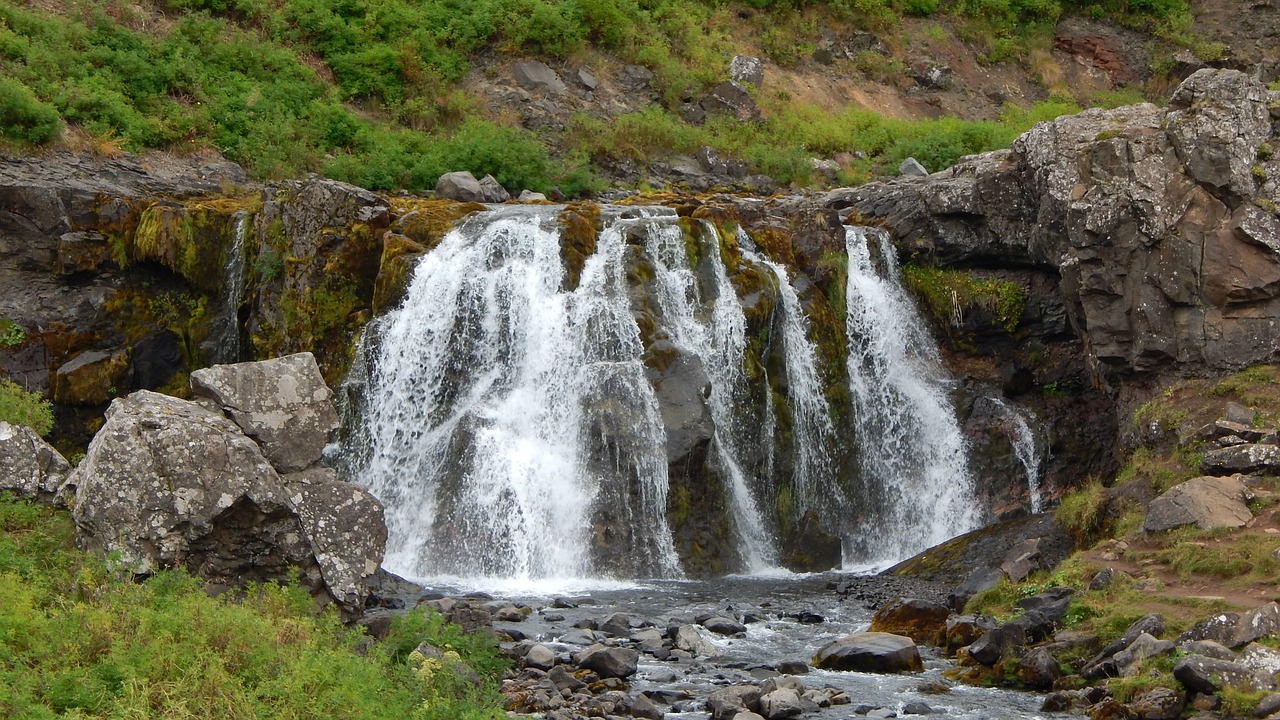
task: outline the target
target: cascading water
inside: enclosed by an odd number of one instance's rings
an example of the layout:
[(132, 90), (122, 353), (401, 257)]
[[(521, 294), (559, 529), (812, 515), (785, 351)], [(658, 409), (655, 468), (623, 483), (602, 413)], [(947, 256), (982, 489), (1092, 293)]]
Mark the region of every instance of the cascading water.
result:
[(782, 333), (789, 404), (791, 411), (794, 460), (793, 475), (793, 496), (798, 514), (816, 510), (821, 517), (840, 512), (847, 508), (847, 501), (836, 482), (829, 454), (835, 438), (835, 430), (819, 372), (817, 348), (809, 336), (810, 326), (785, 266), (747, 251), (745, 257), (768, 268), (775, 277), (780, 302)]
[[(846, 565), (879, 566), (894, 562), (976, 527), (980, 518), (973, 496), (973, 482), (968, 470), (967, 449), (946, 394), (946, 383), (935, 348), (926, 327), (900, 281), (894, 249), (888, 235), (879, 229), (852, 226), (845, 229), (848, 260), (846, 329), (850, 346), (848, 369), (853, 400), (864, 504), (857, 525), (860, 529), (846, 550)], [(885, 271), (878, 273), (872, 254), (877, 252)]]
[(999, 398), (990, 398), (1004, 411), (1009, 423), (1009, 439), (1015, 456), (1024, 469), (1026, 475), (1030, 510), (1034, 515), (1042, 512), (1042, 499), (1040, 489), (1040, 476), (1043, 457), (1031, 424), (1037, 420), (1029, 411), (1017, 406), (1010, 405)]
[(700, 359), (707, 373), (711, 389), (709, 404), (715, 429), (714, 446), (729, 482), (729, 493), (743, 557), (748, 570), (757, 572), (776, 567), (777, 559), (773, 539), (765, 525), (741, 460), (745, 439), (739, 411), (744, 382), (742, 367), (744, 359), (746, 318), (720, 255), (720, 245), (714, 228), (705, 223), (700, 226), (701, 253), (711, 267), (713, 282), (709, 289), (714, 295), (710, 318), (697, 317), (704, 304), (696, 274), (691, 270), (683, 230), (678, 226), (668, 226), (649, 233), (646, 250), (654, 264), (658, 303), (664, 316), (666, 329), (674, 343)]
[(380, 322), (370, 372), (364, 434), (370, 450), (361, 478), (386, 505), (389, 533), (387, 567), (410, 576), (585, 577), (608, 574), (592, 563), (591, 546), (596, 533), (629, 532), (628, 559), (616, 570), (630, 576), (676, 576), (679, 569), (665, 517), (667, 500), (665, 440), (656, 400), (640, 359), (643, 348), (629, 302), (623, 267), (624, 240), (618, 223), (600, 233), (597, 252), (585, 261), (578, 288), (566, 293), (554, 216), (532, 215), (526, 210), (519, 216), (488, 212), (452, 232), (417, 266), (404, 305)]
[(243, 300), (247, 282), (246, 263), (246, 246), (251, 217), (249, 213), (242, 210), (234, 214), (233, 242), (227, 253), (223, 269), (223, 293), (218, 315), (211, 320), (208, 339), (201, 345), (209, 364), (239, 362), (241, 350), (239, 319), (238, 313)]

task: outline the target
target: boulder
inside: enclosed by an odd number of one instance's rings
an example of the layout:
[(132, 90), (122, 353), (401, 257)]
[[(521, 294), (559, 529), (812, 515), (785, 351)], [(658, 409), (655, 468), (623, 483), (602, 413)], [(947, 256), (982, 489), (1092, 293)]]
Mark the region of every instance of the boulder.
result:
[(1178, 641), (1179, 645), (1202, 640), (1211, 640), (1227, 648), (1237, 648), (1269, 635), (1280, 634), (1280, 604), (1273, 602), (1243, 613), (1229, 612), (1219, 614), (1199, 623), (1179, 636)]
[(567, 91), (567, 87), (555, 71), (544, 63), (537, 61), (517, 61), (512, 64), (512, 75), (518, 85), (527, 90), (538, 90), (555, 94), (561, 94)]
[(700, 620), (700, 624), (708, 630), (719, 635), (724, 635), (728, 636), (746, 632), (746, 626), (735, 620), (721, 616), (714, 616)]
[(758, 710), (761, 692), (758, 687), (751, 685), (734, 685), (714, 691), (708, 697), (706, 703), (707, 710), (711, 713), (712, 720), (724, 720), (734, 717), (742, 712), (754, 712)]
[(509, 201), (511, 197), (510, 193), (491, 175), (485, 175), (479, 182), (484, 199), (483, 202), (490, 203), (501, 203)]
[(1094, 679), (1117, 676), (1118, 672), (1114, 656), (1131, 645), (1142, 635), (1157, 636), (1164, 632), (1163, 618), (1158, 614), (1150, 614), (1136, 621), (1118, 638), (1107, 645), (1082, 668), (1081, 673), (1086, 679)]
[(683, 625), (676, 628), (672, 638), (676, 648), (686, 651), (696, 657), (707, 657), (716, 655), (718, 651), (715, 646), (711, 643), (692, 625)]
[(529, 648), (523, 657), (522, 663), (525, 667), (529, 667), (545, 671), (551, 670), (556, 664), (556, 653), (544, 645), (536, 644)]
[(997, 626), (993, 618), (983, 615), (964, 615), (962, 616), (951, 616), (946, 620), (944, 647), (949, 654), (954, 654), (956, 650), (974, 643), (989, 631)]
[(603, 678), (615, 678), (624, 679), (636, 673), (638, 665), (639, 653), (631, 648), (608, 647), (603, 645), (594, 645), (587, 648), (576, 656), (575, 661), (580, 667), (594, 671)]
[(479, 181), (468, 171), (456, 171), (441, 175), (438, 179), (433, 192), (436, 198), (457, 200), (463, 202), (485, 202), (485, 195), (484, 190)]
[(1195, 655), (1189, 655), (1179, 660), (1173, 670), (1174, 677), (1189, 690), (1206, 694), (1213, 694), (1227, 687), (1255, 691), (1271, 689), (1276, 685), (1270, 677), (1242, 664)]
[(751, 94), (742, 84), (732, 80), (716, 86), (698, 103), (706, 114), (724, 114), (731, 115), (742, 121), (750, 121), (760, 119), (760, 110)]
[(762, 85), (764, 77), (764, 65), (759, 57), (737, 55), (733, 57), (730, 63), (728, 72), (730, 80), (745, 85), (751, 85), (758, 88)]
[(923, 665), (916, 643), (908, 637), (878, 632), (860, 632), (830, 642), (822, 647), (815, 656), (812, 663), (815, 668), (823, 669), (881, 673), (918, 672), (923, 670)]
[(1227, 478), (1215, 477), (1200, 477), (1177, 485), (1151, 502), (1148, 508), (1144, 528), (1147, 532), (1156, 532), (1190, 524), (1194, 524), (1202, 530), (1222, 528), (1232, 529), (1244, 526), (1254, 517), (1246, 503), (1254, 496), (1239, 475)]
[(611, 615), (602, 623), (598, 626), (598, 630), (607, 634), (620, 637), (627, 637), (631, 635), (632, 629), (632, 619), (629, 614), (618, 612)]
[(941, 604), (925, 600), (913, 599), (900, 599), (889, 603), (878, 610), (871, 620), (869, 631), (907, 636), (917, 643), (935, 646), (942, 646), (946, 640), (950, 610)]
[(243, 431), (260, 445), (264, 454), (277, 471), (285, 473), (303, 470), (318, 462), (331, 434), (338, 426), (338, 418), (331, 401), (332, 393), (326, 384), (311, 352), (257, 362), (215, 366), (198, 370), (190, 374), (193, 395), (213, 399)]
[(799, 716), (804, 710), (804, 705), (798, 693), (794, 689), (786, 687), (776, 689), (761, 696), (759, 702), (759, 714), (768, 720), (780, 720), (787, 718)]
[(68, 481), (77, 487), (74, 512), (78, 543), (87, 550), (116, 553), (124, 565), (140, 575), (181, 565), (216, 586), (236, 586), (248, 581), (282, 580), (297, 568), (302, 583), (321, 599), (332, 600), (349, 613), (359, 612), (368, 593), (368, 583), (380, 566), (386, 539), (381, 504), (363, 489), (337, 480), (331, 470), (318, 469), (281, 477), (266, 459), (261, 450), (233, 421), (199, 404), (143, 390), (111, 403), (104, 424)]
[(1221, 476), (1242, 473), (1255, 473), (1262, 472), (1270, 474), (1280, 472), (1280, 446), (1269, 444), (1240, 443), (1227, 447), (1211, 450), (1205, 453), (1201, 463), (1201, 471), (1209, 475)]
[(127, 351), (86, 351), (60, 366), (55, 373), (52, 385), (51, 398), (57, 404), (93, 406), (105, 403), (122, 390), (128, 369), (129, 360)]
[(0, 492), (12, 492), (15, 496), (58, 507), (66, 507), (67, 501), (74, 493), (74, 488), (68, 488), (66, 484), (72, 468), (57, 450), (47, 443), (33, 430), (26, 426), (0, 421)]
[(1117, 674), (1124, 677), (1131, 677), (1137, 675), (1143, 664), (1149, 659), (1169, 654), (1174, 651), (1175, 647), (1173, 641), (1161, 640), (1143, 632), (1130, 645), (1113, 656)]
[(1176, 720), (1182, 716), (1186, 698), (1184, 693), (1179, 692), (1171, 688), (1157, 686), (1138, 692), (1128, 703), (1133, 716), (1140, 720)]
[(663, 720), (665, 714), (653, 702), (650, 698), (643, 694), (637, 694), (629, 698), (629, 714), (633, 717), (644, 718), (647, 720)]
[(1015, 671), (1019, 681), (1025, 686), (1039, 690), (1046, 690), (1051, 689), (1054, 683), (1062, 674), (1056, 657), (1046, 647), (1037, 647), (1026, 652), (1019, 660)]
[(928, 170), (917, 160), (913, 157), (908, 157), (901, 162), (898, 167), (899, 174), (905, 177), (927, 177), (929, 174)]

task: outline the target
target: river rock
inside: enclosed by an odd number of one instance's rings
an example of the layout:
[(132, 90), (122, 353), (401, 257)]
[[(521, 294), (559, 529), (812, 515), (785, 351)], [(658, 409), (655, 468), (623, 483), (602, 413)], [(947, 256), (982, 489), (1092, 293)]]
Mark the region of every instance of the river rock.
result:
[(686, 651), (696, 657), (709, 657), (718, 654), (716, 647), (711, 643), (699, 632), (697, 627), (692, 625), (683, 625), (676, 628), (672, 638), (676, 648)]
[(944, 647), (949, 654), (954, 654), (956, 650), (974, 643), (989, 631), (997, 626), (993, 618), (983, 615), (962, 615), (948, 617), (945, 628)]
[(1061, 674), (1057, 658), (1047, 648), (1037, 647), (1026, 652), (1019, 660), (1015, 671), (1019, 681), (1028, 687), (1039, 690), (1045, 690), (1050, 689)]
[(501, 203), (506, 202), (511, 199), (510, 193), (491, 175), (485, 175), (479, 182), (484, 199), (483, 202), (492, 203)]
[(66, 483), (72, 469), (66, 459), (29, 427), (0, 421), (0, 492), (12, 492), (18, 497), (57, 507), (66, 507), (68, 498), (74, 495), (74, 488), (67, 487)]
[(923, 665), (916, 643), (908, 637), (879, 632), (860, 632), (833, 641), (822, 647), (812, 660), (815, 668), (823, 669), (883, 673), (918, 672), (923, 670)]
[(313, 355), (308, 352), (265, 361), (214, 366), (195, 371), (190, 375), (193, 395), (213, 399), (238, 424), (245, 434), (257, 441), (266, 456), (277, 470), (284, 473), (302, 470), (318, 462), (331, 434), (338, 426), (338, 418), (331, 401), (332, 394), (321, 375)]
[(870, 622), (869, 631), (889, 633), (909, 637), (917, 643), (935, 646), (942, 646), (946, 640), (948, 621), (950, 610), (939, 603), (916, 599), (901, 599), (889, 603), (878, 610)]
[(788, 687), (782, 687), (764, 694), (759, 698), (759, 713), (768, 720), (780, 720), (784, 718), (796, 717), (804, 712), (804, 704), (796, 690)]
[(629, 648), (607, 647), (603, 645), (594, 645), (587, 648), (576, 656), (575, 661), (580, 667), (594, 671), (603, 678), (617, 678), (624, 679), (636, 673), (638, 665), (639, 652)]
[(721, 616), (713, 616), (700, 621), (701, 625), (712, 632), (721, 635), (735, 635), (741, 633), (745, 633), (747, 629), (745, 625), (735, 620)]
[(629, 698), (629, 713), (632, 717), (645, 718), (648, 720), (662, 720), (665, 716), (661, 709), (657, 707), (650, 698), (643, 694), (637, 694)]
[(1202, 530), (1221, 528), (1233, 529), (1243, 526), (1254, 517), (1246, 504), (1253, 496), (1240, 477), (1236, 476), (1231, 478), (1209, 477), (1200, 477), (1178, 484), (1149, 503), (1143, 529), (1147, 532), (1158, 532), (1193, 524)]
[(77, 487), (74, 515), (78, 544), (89, 550), (117, 553), (122, 563), (138, 574), (181, 565), (214, 584), (239, 585), (245, 581), (281, 580), (299, 567), (302, 581), (314, 594), (331, 599), (348, 612), (358, 612), (368, 593), (368, 583), (380, 566), (386, 535), (380, 503), (361, 488), (336, 480), (332, 470), (318, 469), (281, 477), (237, 424), (199, 404), (144, 390), (111, 403), (105, 422), (69, 481)]
[(530, 667), (545, 671), (549, 670), (556, 665), (556, 653), (544, 645), (536, 644), (529, 648), (523, 657), (522, 662), (525, 667)]
[(484, 190), (479, 181), (468, 171), (456, 171), (441, 175), (438, 179), (434, 191), (435, 197), (443, 199), (450, 199), (465, 202), (485, 202), (485, 195)]
[(1240, 647), (1268, 635), (1280, 634), (1280, 604), (1273, 602), (1243, 613), (1229, 612), (1218, 614), (1199, 623), (1179, 636), (1178, 643), (1182, 644), (1202, 640), (1211, 640), (1229, 648)]
[(602, 623), (598, 626), (598, 630), (607, 634), (619, 637), (627, 637), (631, 635), (632, 629), (632, 620), (631, 616), (625, 613), (619, 612), (611, 615)]
[(711, 713), (713, 720), (724, 720), (735, 717), (741, 712), (756, 712), (759, 708), (761, 693), (760, 689), (753, 685), (734, 685), (714, 691), (708, 697), (706, 703), (707, 710)]

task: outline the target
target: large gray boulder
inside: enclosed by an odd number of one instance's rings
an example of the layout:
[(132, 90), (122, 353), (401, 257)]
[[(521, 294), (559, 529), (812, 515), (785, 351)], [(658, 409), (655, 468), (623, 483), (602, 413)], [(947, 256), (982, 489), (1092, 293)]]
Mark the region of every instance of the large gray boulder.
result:
[(1242, 527), (1252, 519), (1253, 515), (1246, 504), (1253, 496), (1240, 477), (1200, 477), (1178, 484), (1158, 497), (1149, 504), (1144, 524), (1145, 532), (1160, 532), (1174, 528), (1194, 524), (1202, 530)]
[(308, 352), (264, 361), (215, 366), (194, 371), (190, 377), (193, 394), (214, 400), (242, 430), (245, 434), (257, 441), (266, 457), (279, 472), (288, 473), (309, 468), (318, 462), (331, 434), (338, 426), (338, 417), (331, 402), (332, 392), (325, 383), (313, 355)]
[(225, 416), (198, 403), (145, 391), (112, 402), (103, 425), (69, 480), (76, 488), (74, 516), (79, 544), (87, 550), (115, 553), (135, 574), (182, 566), (215, 586), (236, 586), (245, 582), (284, 579), (296, 568), (304, 585), (322, 601), (332, 600), (349, 613), (359, 612), (382, 558), (387, 536), (380, 503), (364, 490), (336, 479), (332, 471), (320, 468), (281, 477), (267, 460), (259, 446)]
[(815, 668), (823, 669), (881, 673), (918, 672), (923, 670), (923, 665), (916, 643), (907, 637), (879, 632), (860, 632), (830, 642), (821, 648), (812, 660)]
[(434, 191), (435, 197), (442, 199), (450, 199), (465, 202), (486, 202), (486, 196), (485, 189), (470, 171), (455, 171), (441, 175), (438, 179)]
[(74, 492), (67, 489), (66, 483), (71, 470), (70, 464), (51, 446), (29, 427), (0, 421), (0, 492), (12, 492), (18, 497), (59, 507), (65, 507), (68, 495)]
[(1273, 474), (1280, 470), (1280, 446), (1268, 444), (1241, 444), (1232, 446), (1210, 450), (1205, 453), (1201, 463), (1201, 471), (1211, 475), (1227, 475), (1235, 473), (1249, 473), (1262, 472)]
[(638, 666), (639, 653), (632, 648), (609, 647), (602, 645), (592, 645), (584, 650), (575, 657), (575, 661), (581, 668), (591, 670), (604, 678), (627, 678), (636, 673)]
[(1280, 604), (1273, 602), (1242, 613), (1232, 612), (1220, 613), (1197, 624), (1178, 637), (1179, 645), (1205, 640), (1210, 640), (1228, 648), (1238, 648), (1268, 635), (1280, 634)]

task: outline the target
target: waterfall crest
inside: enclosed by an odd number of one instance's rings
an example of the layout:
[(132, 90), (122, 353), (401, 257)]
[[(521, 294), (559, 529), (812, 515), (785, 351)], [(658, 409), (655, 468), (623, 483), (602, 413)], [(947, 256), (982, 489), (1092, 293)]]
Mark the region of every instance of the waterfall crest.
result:
[[(863, 499), (858, 531), (847, 550), (846, 565), (887, 565), (977, 527), (979, 520), (968, 463), (967, 447), (947, 398), (946, 381), (936, 349), (925, 324), (901, 283), (894, 248), (887, 234), (879, 229), (851, 226), (845, 230), (848, 259), (846, 319), (849, 344), (848, 369), (855, 414), (854, 430), (859, 449)], [(884, 267), (878, 271), (873, 253)]]

